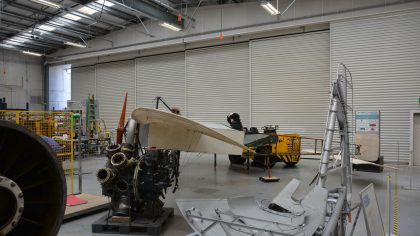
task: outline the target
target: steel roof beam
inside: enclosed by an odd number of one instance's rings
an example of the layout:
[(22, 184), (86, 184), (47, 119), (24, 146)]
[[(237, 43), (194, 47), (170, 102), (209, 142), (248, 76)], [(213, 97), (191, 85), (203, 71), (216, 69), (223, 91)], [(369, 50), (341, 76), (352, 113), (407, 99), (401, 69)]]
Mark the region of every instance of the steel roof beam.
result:
[(83, 23), (71, 20), (60, 15), (58, 15), (54, 18), (50, 18), (50, 20), (57, 21), (63, 23), (70, 24), (75, 27), (82, 28), (87, 31), (92, 32), (98, 35), (103, 35), (109, 33), (110, 31), (104, 28)]
[(55, 32), (49, 31), (38, 29), (36, 29), (36, 31), (40, 31), (41, 33), (49, 36), (58, 40), (65, 41), (80, 41), (80, 38), (67, 35), (62, 34)]
[(28, 40), (32, 40), (32, 41), (37, 43), (38, 44), (43, 44), (54, 45), (55, 47), (59, 47), (63, 46), (63, 42), (61, 40), (59, 41), (57, 40), (55, 41), (48, 38), (45, 38), (41, 36), (40, 35), (39, 39), (33, 38), (31, 34), (29, 33), (22, 33), (18, 35), (15, 35), (15, 37), (22, 38)]
[(14, 30), (12, 30), (5, 27), (2, 27), (2, 25), (0, 25), (0, 33), (7, 34), (10, 36), (13, 36), (14, 32), (17, 32)]
[(68, 35), (56, 32), (44, 30), (43, 29), (35, 28), (32, 26), (23, 25), (18, 23), (11, 22), (6, 20), (2, 20), (2, 22), (4, 22), (10, 26), (15, 26), (19, 28), (13, 28), (20, 32), (24, 32), (26, 30), (39, 31), (43, 34), (46, 34), (57, 38), (61, 38), (61, 40), (66, 41), (80, 41), (80, 39), (79, 37), (75, 37)]
[(0, 37), (2, 37), (4, 39), (9, 38), (11, 35), (0, 31)]
[[(88, 7), (90, 7), (93, 9), (98, 11), (99, 12), (103, 9), (108, 15), (119, 18), (126, 21), (133, 21), (131, 20), (136, 19), (138, 18), (134, 15), (128, 14), (125, 12), (121, 11), (117, 9), (113, 9), (109, 7), (103, 6), (102, 5), (102, 4), (95, 2), (91, 2)], [(124, 17), (127, 15), (132, 16), (130, 17)]]
[(44, 51), (45, 51), (47, 50), (43, 47), (34, 46), (22, 43), (18, 43), (18, 42), (11, 43), (3, 42), (3, 44), (11, 45), (14, 46), (18, 46), (23, 48), (27, 48), (31, 50), (35, 50), (43, 52)]
[[(22, 31), (24, 31), (28, 29), (33, 28), (33, 27), (17, 23), (6, 20), (2, 20), (2, 22), (3, 22), (10, 26), (14, 26), (17, 27), (17, 30)], [(49, 33), (49, 34), (53, 32), (51, 31), (42, 30), (37, 28), (34, 30), (38, 31), (42, 31), (43, 35), (45, 33)], [(67, 35), (61, 34), (56, 32), (52, 33), (60, 36), (69, 36)], [(77, 38), (73, 38), (75, 39), (79, 39), (80, 38), (75, 37)], [(70, 37), (72, 37), (71, 35)], [(81, 40), (77, 40), (79, 41)]]
[(165, 0), (149, 0), (165, 8), (173, 14), (177, 16), (180, 15), (185, 19), (186, 18), (192, 21), (196, 21), (195, 20), (194, 18), (189, 16), (190, 15), (185, 14), (181, 11), (175, 8), (174, 4), (172, 2)]
[(97, 22), (109, 25), (109, 26), (118, 27), (122, 29), (126, 28), (125, 26), (114, 22), (102, 19), (96, 18), (86, 14), (84, 14), (78, 11), (71, 8), (63, 8), (63, 10), (70, 13), (78, 16), (81, 17), (91, 20), (95, 22)]
[[(107, 0), (119, 6), (124, 7), (130, 10), (133, 10), (139, 13), (144, 15), (149, 18), (165, 22), (176, 25), (178, 25), (177, 16), (174, 15), (166, 11), (161, 10), (159, 7), (153, 5), (140, 0), (127, 1), (121, 0)], [(124, 3), (127, 2), (127, 4)]]
[(65, 26), (63, 26), (49, 22), (48, 23), (44, 23), (50, 26), (52, 26), (61, 30), (66, 31), (70, 33), (86, 37), (88, 37), (92, 38), (97, 36), (100, 34), (94, 34), (87, 32), (89, 33), (87, 33), (83, 31), (75, 30), (71, 28), (69, 28)]
[(8, 5), (21, 9), (35, 13), (41, 14), (45, 16), (54, 17), (55, 15), (55, 14), (43, 11), (39, 9), (35, 8), (33, 8), (29, 6), (19, 3), (16, 2), (11, 0), (2, 0), (7, 3), (8, 3)]
[[(69, 35), (64, 34), (52, 31), (49, 31), (37, 28), (32, 28), (33, 30), (31, 31), (36, 31), (40, 32), (40, 34), (45, 34), (55, 38), (60, 39), (63, 41), (80, 41), (80, 38)], [(38, 34), (34, 34), (37, 35), (39, 35)], [(30, 27), (29, 30), (31, 29)]]
[[(65, 26), (61, 26), (48, 21), (43, 24), (45, 24), (67, 31), (72, 32), (75, 34), (81, 34), (86, 36), (91, 37), (98, 35), (100, 34), (91, 35), (93, 34), (90, 34), (95, 32), (89, 32), (88, 30), (80, 29), (76, 30), (69, 28)], [(28, 21), (35, 23), (39, 23), (40, 22), (36, 19), (22, 15), (16, 13), (12, 13), (7, 11), (2, 10), (4, 11), (0, 11), (0, 13), (23, 20)], [(34, 27), (32, 26), (25, 26), (28, 27)]]
[(53, 41), (46, 38), (42, 38), (42, 40), (33, 37), (32, 38), (30, 34), (26, 33), (21, 33), (21, 34), (13, 36), (12, 38), (9, 34), (9, 36), (7, 36), (7, 40), (13, 41), (16, 40), (16, 41), (21, 40), (25, 40), (24, 44), (25, 43), (27, 43), (36, 45), (44, 47), (57, 48), (62, 48), (64, 47), (64, 43), (61, 41)]
[[(24, 30), (31, 26), (29, 26), (22, 24), (21, 24), (14, 22), (2, 19), (1, 22), (4, 23), (9, 26), (15, 26), (19, 28), (19, 30)], [(0, 12), (1, 14), (1, 10)]]
[[(88, 29), (90, 30), (95, 29), (93, 30), (97, 32), (102, 31), (101, 35), (102, 34), (110, 33), (108, 32), (110, 31), (102, 27), (94, 26), (69, 19), (64, 17), (60, 15), (59, 14), (66, 11), (60, 11), (59, 13), (55, 14), (50, 13), (34, 8), (18, 3), (14, 2), (10, 0), (2, 0), (6, 2), (11, 6), (35, 13), (42, 14), (49, 20), (56, 20), (53, 18), (58, 18), (59, 20), (64, 21), (67, 23), (72, 24), (79, 27), (83, 27)], [(29, 18), (36, 21), (34, 22), (40, 21), (37, 19), (31, 18)], [(42, 19), (45, 20), (47, 19)]]
[[(11, 50), (18, 51), (31, 50), (31, 48), (24, 47), (12, 45), (8, 44), (0, 43), (0, 47), (3, 47)], [(34, 52), (42, 54), (45, 52), (41, 51), (33, 51), (32, 49), (32, 52)]]
[(12, 32), (23, 32), (23, 30), (14, 28), (9, 26), (3, 25), (5, 24), (0, 24), (0, 28), (2, 28)]
[(46, 48), (55, 49), (61, 48), (64, 46), (62, 45), (50, 45), (41, 43), (37, 43), (36, 41), (31, 39), (24, 42), (18, 42), (12, 39), (9, 38), (4, 41), (14, 42), (13, 43), (13, 44), (20, 45), (25, 45), (38, 47), (42, 48)]
[[(48, 35), (50, 39), (53, 39), (60, 42), (69, 41), (76, 41), (80, 39), (81, 38), (69, 37), (71, 36), (64, 37), (60, 36), (55, 33), (51, 33), (48, 31), (37, 29), (37, 31), (42, 31), (43, 34)], [(43, 36), (41, 35), (35, 34), (31, 32), (26, 32), (31, 29), (24, 28), (26, 29), (18, 29), (11, 27), (6, 26), (4, 25), (0, 25), (0, 29), (1, 28), (7, 29), (18, 33), (26, 33), (31, 35), (35, 35), (38, 37), (43, 38)], [(17, 35), (16, 35), (14, 36), (19, 36)]]
[(61, 39), (49, 37), (45, 37), (41, 35), (39, 36), (37, 35), (36, 37), (30, 33), (28, 32), (22, 32), (21, 34), (15, 35), (15, 37), (19, 37), (27, 39), (35, 40), (41, 42), (54, 45), (61, 46), (64, 44), (64, 41)]
[[(117, 9), (110, 7), (108, 7), (103, 4), (97, 3), (96, 1), (82, 0), (70, 0), (73, 2), (86, 6), (98, 11), (99, 12), (103, 9), (106, 14), (113, 16), (125, 21), (132, 21), (133, 19), (137, 19), (136, 15), (132, 15)], [(125, 17), (123, 16), (128, 15), (132, 16), (131, 18)], [(129, 0), (131, 1), (133, 0)]]

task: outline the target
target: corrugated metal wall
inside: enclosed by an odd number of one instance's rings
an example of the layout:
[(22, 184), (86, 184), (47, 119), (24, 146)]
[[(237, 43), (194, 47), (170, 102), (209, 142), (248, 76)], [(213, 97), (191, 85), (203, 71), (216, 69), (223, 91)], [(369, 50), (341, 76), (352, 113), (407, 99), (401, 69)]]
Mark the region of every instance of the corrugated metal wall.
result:
[(248, 43), (242, 44), (230, 45), (200, 49), (190, 50), (186, 52), (187, 97), (187, 113), (188, 117), (198, 121), (222, 123), (226, 123), (226, 117), (230, 112), (235, 112), (241, 115), (241, 120), (245, 126), (249, 126), (249, 50)]
[(88, 67), (74, 68), (71, 72), (71, 100), (74, 101), (78, 101), (83, 102), (87, 99), (89, 94), (95, 94), (95, 66), (90, 66)]
[(279, 133), (298, 133), (303, 136), (319, 138), (323, 138), (325, 127), (325, 121), (328, 108), (329, 92), (329, 31), (303, 34), (254, 41), (250, 43), (251, 57), (251, 101), (252, 125), (259, 128), (265, 125), (279, 125)]
[[(155, 107), (156, 97), (161, 96), (166, 103), (171, 106), (180, 108), (182, 114), (186, 113), (185, 102), (185, 53), (172, 53), (174, 54), (169, 54), (145, 57), (136, 60), (137, 78), (136, 86), (137, 92), (137, 107)], [(160, 103), (159, 108), (165, 111), (168, 111), (166, 107)]]
[(420, 93), (420, 15), (418, 11), (417, 13), (333, 23), (331, 25), (331, 42), (332, 76), (335, 76), (336, 66), (339, 61), (346, 64), (353, 74), (354, 86), (354, 109), (364, 111), (381, 110), (381, 153), (387, 161), (397, 161), (397, 147), (399, 141), (400, 159), (407, 162), (409, 158), (410, 126), (409, 111), (420, 108), (418, 101)]
[(115, 129), (117, 128), (126, 91), (128, 94), (126, 118), (131, 117), (131, 113), (135, 107), (135, 82), (134, 59), (129, 61), (122, 61), (97, 65), (97, 98), (99, 101), (99, 115), (106, 123), (108, 130), (115, 133)]

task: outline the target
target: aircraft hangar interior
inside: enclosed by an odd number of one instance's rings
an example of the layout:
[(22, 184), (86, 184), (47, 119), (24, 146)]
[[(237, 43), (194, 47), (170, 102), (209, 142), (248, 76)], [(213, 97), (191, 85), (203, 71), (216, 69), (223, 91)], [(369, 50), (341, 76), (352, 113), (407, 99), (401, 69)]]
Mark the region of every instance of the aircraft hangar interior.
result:
[(141, 235), (188, 236), (310, 236), (415, 236), (420, 235), (420, 93), (420, 0), (0, 0), (0, 236), (58, 236)]

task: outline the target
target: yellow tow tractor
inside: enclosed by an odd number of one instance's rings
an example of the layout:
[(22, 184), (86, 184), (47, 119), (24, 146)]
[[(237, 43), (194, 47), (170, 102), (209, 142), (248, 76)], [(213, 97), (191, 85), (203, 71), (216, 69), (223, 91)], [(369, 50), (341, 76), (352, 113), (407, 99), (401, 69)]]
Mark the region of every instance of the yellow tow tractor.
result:
[(255, 153), (250, 153), (246, 150), (243, 151), (242, 155), (229, 155), (230, 164), (243, 164), (248, 158), (253, 160), (252, 165), (258, 167), (266, 167), (267, 165), (271, 168), (278, 162), (284, 162), (287, 166), (292, 166), (298, 163), (300, 159), (301, 143), (301, 138), (299, 134), (277, 134), (277, 126), (264, 126), (262, 129), (263, 133), (259, 133), (258, 129), (252, 126), (249, 131), (245, 128), (245, 135), (244, 144), (251, 149), (255, 151)]

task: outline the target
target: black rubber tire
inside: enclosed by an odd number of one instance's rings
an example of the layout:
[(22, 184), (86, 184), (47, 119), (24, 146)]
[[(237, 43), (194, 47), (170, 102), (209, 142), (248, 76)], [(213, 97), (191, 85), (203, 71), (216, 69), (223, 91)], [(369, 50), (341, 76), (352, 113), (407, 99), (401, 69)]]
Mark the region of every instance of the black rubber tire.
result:
[(245, 163), (246, 159), (247, 158), (243, 158), (239, 155), (229, 155), (229, 159), (231, 163), (232, 164), (236, 164), (241, 165)]
[(288, 167), (293, 167), (300, 161), (300, 157), (296, 160), (298, 161), (292, 162), (290, 162), (285, 159), (283, 159), (283, 161), (287, 168)]
[(61, 164), (57, 160), (56, 155), (47, 143), (34, 133), (28, 129), (7, 121), (0, 121), (0, 175), (12, 180), (22, 189), (24, 200), (24, 208), (21, 220), (17, 224), (15, 228), (11, 231), (10, 235), (23, 235), (44, 236), (57, 235), (63, 219), (66, 201), (66, 183)]
[(296, 166), (297, 162), (293, 163), (285, 163), (285, 168), (292, 168)]

